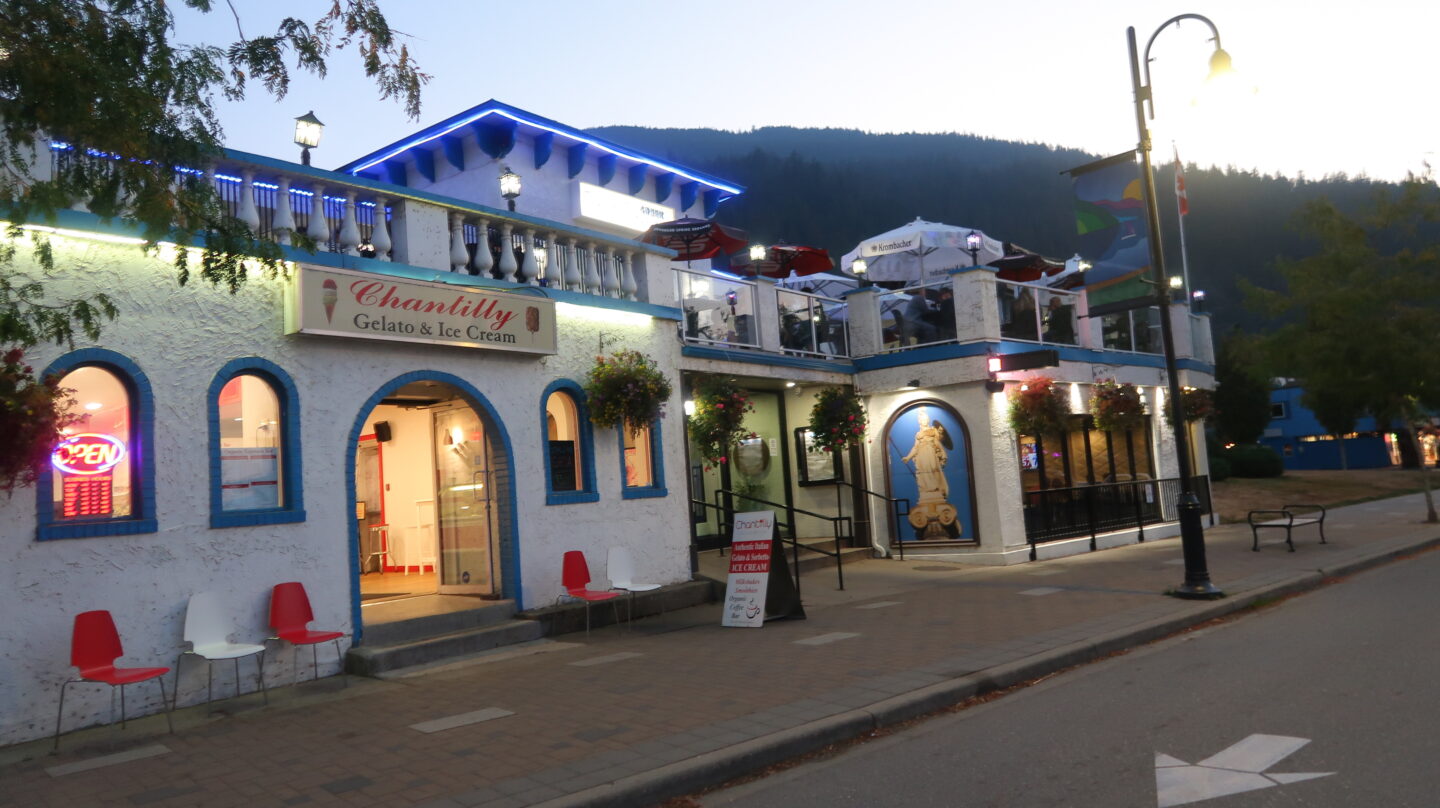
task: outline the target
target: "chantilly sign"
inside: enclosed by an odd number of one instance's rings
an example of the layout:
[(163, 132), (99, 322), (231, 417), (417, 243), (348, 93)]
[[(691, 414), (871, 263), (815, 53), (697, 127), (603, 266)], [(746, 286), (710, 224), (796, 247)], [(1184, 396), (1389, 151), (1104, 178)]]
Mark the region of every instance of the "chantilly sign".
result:
[(554, 301), (539, 295), (525, 295), (404, 279), (371, 273), (299, 265), (286, 291), (285, 332), (422, 343), (539, 354), (557, 353)]

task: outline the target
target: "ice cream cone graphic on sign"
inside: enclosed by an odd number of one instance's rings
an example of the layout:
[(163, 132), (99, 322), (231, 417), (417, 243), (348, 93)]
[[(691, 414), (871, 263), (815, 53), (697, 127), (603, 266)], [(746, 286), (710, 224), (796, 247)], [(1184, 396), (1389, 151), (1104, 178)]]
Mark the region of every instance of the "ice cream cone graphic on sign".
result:
[(325, 310), (327, 319), (327, 323), (331, 322), (338, 297), (338, 290), (336, 282), (332, 279), (326, 279), (322, 285), (322, 300)]

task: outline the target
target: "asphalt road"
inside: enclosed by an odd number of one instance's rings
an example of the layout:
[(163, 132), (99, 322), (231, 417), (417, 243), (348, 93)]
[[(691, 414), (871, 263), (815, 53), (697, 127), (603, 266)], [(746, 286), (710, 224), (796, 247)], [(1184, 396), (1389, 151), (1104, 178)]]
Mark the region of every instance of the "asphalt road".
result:
[[(1188, 634), (1063, 674), (990, 703), (922, 723), (895, 735), (871, 741), (832, 759), (806, 764), (753, 783), (705, 796), (704, 807), (789, 808), (844, 806), (1144, 806), (1197, 805), (1206, 808), (1265, 806), (1438, 806), (1440, 798), (1440, 552), (1431, 552), (1366, 572), (1235, 621)], [(1334, 773), (1302, 780), (1300, 774)]]

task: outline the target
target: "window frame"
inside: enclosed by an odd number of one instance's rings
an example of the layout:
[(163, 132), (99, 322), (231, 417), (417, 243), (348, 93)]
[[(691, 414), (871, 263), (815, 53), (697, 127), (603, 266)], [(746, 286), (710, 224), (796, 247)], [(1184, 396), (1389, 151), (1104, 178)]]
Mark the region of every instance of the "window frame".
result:
[(131, 516), (99, 519), (63, 520), (54, 517), (54, 479), (51, 465), (47, 462), (40, 470), (36, 484), (36, 541), (154, 533), (159, 531), (156, 516), (154, 442), (154, 398), (148, 378), (134, 361), (116, 352), (99, 348), (87, 348), (66, 353), (49, 364), (41, 373), (41, 379), (53, 375), (62, 377), (83, 367), (97, 367), (110, 373), (120, 382), (129, 398), (130, 431), (127, 448), (131, 456)]
[[(300, 414), (298, 394), (290, 376), (276, 364), (259, 357), (247, 357), (230, 361), (217, 372), (208, 389), (205, 402), (209, 442), (208, 446), (210, 475), (210, 525), (211, 529), (305, 522), (307, 517), (303, 501)], [(282, 507), (244, 510), (227, 510), (223, 509), (221, 462), (221, 432), (219, 412), (219, 396), (225, 385), (237, 377), (246, 374), (255, 376), (268, 383), (276, 397), (279, 410), (281, 447), (280, 464), (282, 487)]]
[(661, 419), (657, 418), (649, 424), (650, 433), (649, 438), (652, 473), (652, 484), (645, 486), (629, 486), (625, 483), (628, 477), (625, 459), (625, 431), (628, 427), (623, 423), (616, 428), (619, 459), (620, 478), (622, 499), (659, 498), (669, 496), (665, 483), (663, 459)]
[[(557, 379), (545, 387), (540, 398), (540, 438), (546, 500), (546, 506), (594, 502), (601, 499), (595, 481), (593, 429), (583, 388), (571, 379)], [(551, 396), (556, 393), (563, 393), (569, 396), (576, 412), (580, 459), (580, 490), (570, 491), (556, 491), (552, 489), (551, 463), (547, 425), (548, 405)]]

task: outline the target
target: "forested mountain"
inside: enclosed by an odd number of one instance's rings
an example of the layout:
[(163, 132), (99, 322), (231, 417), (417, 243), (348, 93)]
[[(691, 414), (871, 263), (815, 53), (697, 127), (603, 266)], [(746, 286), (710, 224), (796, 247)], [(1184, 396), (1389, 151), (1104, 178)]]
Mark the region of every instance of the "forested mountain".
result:
[[(782, 241), (826, 247), (836, 259), (866, 238), (917, 218), (976, 228), (1053, 258), (1066, 258), (1077, 250), (1070, 178), (1060, 172), (1105, 156), (1040, 144), (1011, 142), (959, 134), (872, 134), (854, 130), (769, 127), (743, 132), (615, 126), (591, 129), (600, 136), (741, 183), (747, 192), (723, 204), (718, 219), (746, 230), (754, 242)], [(1266, 325), (1245, 307), (1236, 283), (1241, 276), (1269, 286), (1275, 282), (1274, 259), (1304, 255), (1314, 247), (1295, 229), (1295, 214), (1307, 200), (1326, 195), (1344, 210), (1354, 210), (1370, 199), (1379, 183), (1340, 176), (1308, 181), (1233, 170), (1203, 169), (1186, 166), (1190, 213), (1185, 224), (1191, 275), (1196, 288), (1205, 289), (1217, 336), (1233, 324), (1257, 331)], [(1168, 268), (1178, 275), (1180, 262), (1171, 166), (1156, 168)]]

